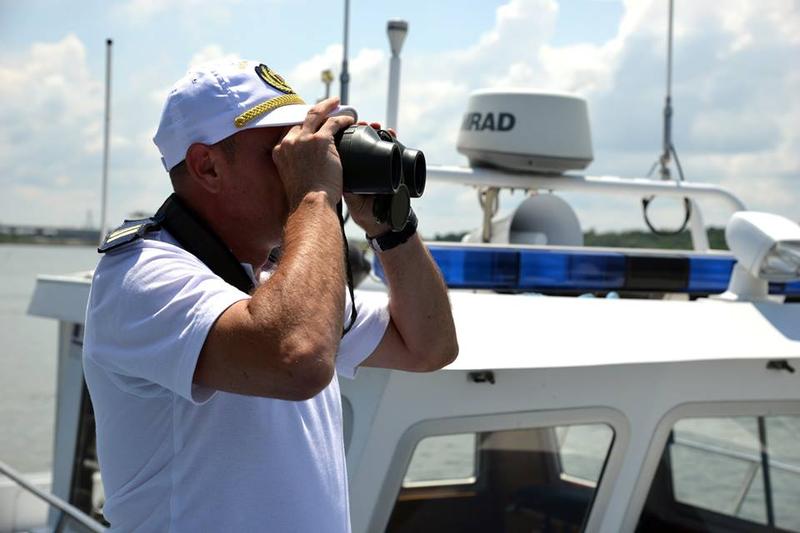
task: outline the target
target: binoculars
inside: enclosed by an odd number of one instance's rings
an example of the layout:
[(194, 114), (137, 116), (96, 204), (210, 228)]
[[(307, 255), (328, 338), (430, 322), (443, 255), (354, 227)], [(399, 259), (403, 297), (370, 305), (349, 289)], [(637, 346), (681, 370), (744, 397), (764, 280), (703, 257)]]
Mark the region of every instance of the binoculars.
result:
[(423, 194), (426, 181), (426, 165), (424, 155), (421, 151), (407, 148), (386, 130), (377, 130), (365, 125), (355, 125), (342, 130), (335, 136), (334, 141), (341, 160), (343, 175), (343, 191), (350, 193), (376, 196), (373, 205), (373, 214), (378, 222), (384, 223), (388, 222), (393, 231), (400, 231), (404, 228), (410, 212), (410, 198), (418, 198)]

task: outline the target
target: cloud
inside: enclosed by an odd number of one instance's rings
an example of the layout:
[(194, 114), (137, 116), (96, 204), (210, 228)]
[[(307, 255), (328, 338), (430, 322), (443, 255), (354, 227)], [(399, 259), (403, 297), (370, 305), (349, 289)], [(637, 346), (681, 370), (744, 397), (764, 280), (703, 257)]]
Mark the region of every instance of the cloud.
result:
[[(59, 225), (83, 225), (87, 210), (98, 211), (102, 168), (104, 82), (90, 72), (85, 46), (77, 36), (70, 34), (58, 41), (34, 43), (23, 53), (15, 56), (5, 55), (0, 57), (0, 117), (0, 186), (5, 191), (0, 197), (0, 215), (3, 221)], [(113, 223), (142, 205), (150, 205), (166, 194), (168, 180), (153, 180), (153, 176), (164, 176), (151, 141), (143, 142), (143, 135), (134, 134), (127, 124), (132, 121), (139, 127), (138, 118), (161, 107), (153, 104), (153, 109), (120, 105), (119, 95), (112, 90), (112, 128), (110, 158), (110, 195), (108, 222)], [(140, 191), (147, 191), (154, 200), (138, 205)]]
[[(659, 153), (664, 92), (666, 4), (657, 0), (627, 0), (616, 32), (604, 42), (585, 42), (578, 38), (566, 45), (554, 44), (560, 6), (553, 0), (510, 0), (498, 8), (482, 33), (468, 46), (431, 52), (411, 47), (403, 56), (399, 133), (406, 145), (423, 148), (430, 163), (466, 164), (454, 145), (470, 91), (488, 87), (511, 87), (574, 92), (588, 99), (596, 157), (588, 173), (642, 177)], [(713, 2), (681, 2), (676, 5), (673, 100), (675, 142), (689, 180), (721, 184), (739, 194), (750, 208), (774, 211), (798, 220), (800, 192), (800, 54), (800, 11), (792, 0), (730, 0), (723, 9)], [(0, 200), (1, 216), (29, 220), (37, 195), (68, 176), (70, 187), (91, 192), (99, 181), (102, 114), (102, 81), (89, 73), (84, 45), (70, 34), (59, 41), (35, 44), (19, 57), (0, 52), (0, 121), (0, 185), (15, 183), (28, 188), (25, 199), (13, 191)], [(150, 141), (166, 91), (163, 76), (151, 75), (159, 83), (137, 87), (145, 103), (117, 111), (112, 146), (112, 205), (121, 213), (156, 205), (169, 188), (156, 157)], [(364, 48), (350, 52), (351, 99), (364, 119), (384, 121), (386, 108), (388, 49)], [(474, 190), (431, 183), (425, 196), (417, 204), (425, 234), (475, 227), (480, 221)], [(585, 228), (642, 227), (638, 199), (570, 194)], [(328, 67), (337, 75), (331, 91), (337, 95), (342, 45), (332, 44), (281, 72), (292, 86), (311, 103), (323, 94), (320, 72)], [(187, 18), (211, 16), (215, 11), (210, 0), (132, 0), (123, 5), (133, 21), (178, 14)], [(188, 65), (231, 55), (228, 45), (209, 44), (186, 56)], [(83, 222), (86, 207), (52, 207), (44, 216)], [(711, 202), (707, 207), (707, 222), (723, 224), (728, 213)], [(502, 194), (501, 209), (507, 210), (522, 200), (522, 195)]]
[(94, 117), (102, 105), (102, 87), (90, 74), (86, 65), (85, 47), (75, 35), (70, 34), (60, 41), (53, 43), (34, 43), (25, 56), (3, 58), (0, 64), (0, 96), (4, 104), (0, 109), (0, 120), (4, 125), (2, 134), (6, 135), (5, 142), (11, 142), (50, 131), (55, 128), (79, 123), (88, 117)]
[[(193, 54), (186, 65), (186, 71), (196, 68), (208, 63), (225, 60), (236, 60), (241, 57), (238, 53), (232, 52), (227, 52), (218, 44), (211, 43), (205, 46)], [(172, 83), (150, 91), (149, 94), (151, 101), (159, 105), (163, 105), (172, 87)]]
[[(406, 145), (424, 148), (429, 163), (465, 164), (455, 148), (459, 125), (470, 91), (486, 87), (568, 91), (588, 98), (596, 157), (588, 174), (642, 177), (659, 154), (662, 128), (661, 120), (665, 85), (665, 59), (666, 6), (661, 1), (628, 1), (615, 35), (603, 43), (578, 42), (559, 46), (551, 44), (559, 15), (558, 4), (551, 0), (511, 0), (497, 9), (494, 22), (471, 46), (430, 54), (404, 54), (398, 131)], [(736, 191), (751, 208), (773, 211), (799, 219), (800, 138), (795, 124), (800, 123), (798, 59), (800, 55), (799, 12), (791, 1), (776, 0), (755, 4), (739, 0), (723, 9), (711, 2), (679, 3), (675, 13), (674, 86), (674, 140), (689, 180), (720, 184)], [(414, 202), (431, 233), (473, 227), (481, 220), (473, 191), (431, 183), (424, 198)], [(361, 49), (351, 59), (351, 101), (357, 105), (362, 118), (384, 120), (389, 55), (383, 50)], [(643, 227), (639, 198), (570, 194), (584, 227), (606, 228)], [(306, 59), (288, 73), (288, 78), (308, 100), (320, 93), (319, 73), (328, 67), (338, 74), (341, 60), (341, 45), (330, 45), (321, 53)], [(723, 225), (731, 213), (721, 203), (703, 202), (707, 222)], [(520, 202), (524, 196), (503, 193), (501, 206), (507, 211)], [(679, 219), (682, 215), (674, 209), (669, 212)]]
[[(664, 99), (666, 11), (664, 2), (629, 0), (615, 36), (600, 44), (578, 42), (564, 46), (550, 45), (558, 13), (556, 2), (544, 0), (511, 0), (497, 10), (494, 25), (471, 46), (430, 56), (405, 56), (400, 114), (400, 125), (414, 124), (408, 131), (408, 143), (424, 147), (430, 162), (461, 163), (454, 149), (459, 120), (470, 91), (486, 87), (511, 87), (574, 92), (588, 99), (596, 157), (588, 173), (641, 177), (660, 153), (661, 113)], [(796, 124), (800, 123), (800, 39), (796, 30), (800, 25), (800, 12), (791, 1), (774, 0), (755, 4), (741, 0), (721, 9), (716, 3), (680, 3), (675, 9), (674, 92), (674, 141), (689, 179), (720, 184), (739, 194), (750, 208), (774, 211), (794, 219), (800, 218), (800, 136)], [(612, 228), (642, 226), (638, 200), (577, 195), (576, 202), (584, 227)], [(453, 193), (433, 185), (421, 203), (428, 217), (448, 205)], [(731, 212), (713, 202), (703, 203), (707, 223), (724, 224)], [(510, 208), (521, 200), (505, 197), (503, 204)], [(618, 216), (623, 205), (627, 206), (625, 219)]]
[[(357, 51), (355, 55), (348, 59), (348, 71), (353, 81), (350, 85), (350, 102), (357, 102), (360, 111), (366, 107), (371, 111), (386, 89), (385, 85), (381, 85), (377, 80), (385, 79), (388, 72), (388, 54), (381, 50), (365, 48)], [(343, 52), (341, 44), (331, 44), (321, 52), (299, 63), (288, 72), (286, 78), (292, 85), (292, 87), (308, 101), (312, 102), (322, 96), (321, 72), (326, 69), (330, 70), (336, 74), (331, 90), (331, 95), (338, 95), (339, 77)]]
[[(741, 196), (750, 209), (771, 210), (797, 220), (800, 214), (795, 204), (800, 195), (797, 179), (800, 169), (800, 137), (795, 126), (800, 120), (800, 78), (797, 73), (800, 42), (788, 28), (799, 23), (797, 8), (789, 2), (774, 1), (758, 3), (736, 2), (723, 9), (711, 3), (681, 3), (676, 7), (674, 54), (674, 139), (689, 179), (722, 184)], [(641, 174), (658, 153), (660, 138), (660, 109), (663, 104), (664, 82), (666, 15), (663, 2), (629, 2), (617, 36), (611, 42), (595, 48), (595, 53), (606, 47), (610, 83), (604, 88), (585, 91), (592, 111), (596, 158), (591, 170), (606, 173)], [(705, 220), (724, 225), (730, 212), (709, 204)]]
[[(99, 165), (86, 155), (86, 148), (97, 141), (101, 129), (86, 124), (98, 124), (102, 117), (103, 88), (101, 83), (92, 76), (87, 66), (85, 47), (75, 35), (69, 34), (59, 41), (48, 43), (34, 43), (24, 55), (3, 56), (0, 62), (0, 119), (0, 185), (7, 192), (0, 197), (0, 211), (5, 219), (30, 220), (32, 212), (40, 213), (53, 224), (57, 217), (66, 215), (81, 221), (86, 213), (82, 205), (73, 209), (67, 202), (48, 213), (46, 205), (56, 204), (61, 194), (67, 192), (83, 199), (86, 191), (79, 185), (68, 188), (73, 176), (83, 176), (90, 168), (99, 182)], [(51, 201), (43, 202), (49, 196)]]
[(195, 53), (191, 58), (187, 67), (187, 70), (200, 67), (208, 63), (225, 60), (237, 60), (241, 57), (238, 53), (230, 52), (225, 52), (221, 46), (217, 44), (209, 44)]

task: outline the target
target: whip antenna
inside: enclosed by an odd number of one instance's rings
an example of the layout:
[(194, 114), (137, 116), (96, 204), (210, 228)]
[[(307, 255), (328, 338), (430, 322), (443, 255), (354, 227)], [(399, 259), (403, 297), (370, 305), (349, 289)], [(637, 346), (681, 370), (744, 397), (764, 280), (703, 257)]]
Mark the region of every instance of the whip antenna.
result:
[(670, 160), (670, 153), (672, 149), (672, 104), (671, 99), (672, 77), (672, 52), (673, 30), (673, 0), (669, 0), (669, 6), (667, 52), (666, 83), (666, 94), (663, 115), (664, 120), (663, 129), (662, 154), (660, 158), (660, 174), (663, 180), (667, 180), (671, 178), (669, 166)]
[[(678, 172), (679, 181), (684, 181), (684, 174), (672, 140), (672, 121), (673, 111), (671, 95), (672, 85), (672, 59), (673, 37), (673, 21), (674, 15), (673, 0), (669, 0), (668, 7), (667, 63), (666, 70), (666, 93), (663, 114), (663, 127), (662, 154), (647, 173), (649, 177), (658, 165), (661, 180), (671, 180), (670, 162), (674, 157)], [(683, 199), (685, 215), (683, 222), (676, 231), (665, 231), (656, 229), (649, 220), (647, 209), (655, 196), (650, 196), (642, 199), (644, 221), (650, 230), (656, 235), (675, 235), (683, 232), (686, 228), (691, 217), (691, 202), (688, 197)]]

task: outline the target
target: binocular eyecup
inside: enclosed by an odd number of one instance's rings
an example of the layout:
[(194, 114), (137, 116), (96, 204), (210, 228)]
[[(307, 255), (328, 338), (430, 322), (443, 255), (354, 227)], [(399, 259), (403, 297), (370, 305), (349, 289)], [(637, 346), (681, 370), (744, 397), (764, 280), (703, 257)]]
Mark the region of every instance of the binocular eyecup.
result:
[(400, 231), (404, 227), (410, 211), (410, 198), (418, 198), (424, 193), (426, 179), (426, 164), (424, 155), (421, 151), (407, 148), (385, 130), (377, 130), (365, 125), (354, 125), (338, 132), (334, 139), (341, 161), (343, 172), (343, 188), (345, 192), (357, 194), (376, 196), (373, 206), (373, 214), (380, 223), (388, 222), (394, 231)]

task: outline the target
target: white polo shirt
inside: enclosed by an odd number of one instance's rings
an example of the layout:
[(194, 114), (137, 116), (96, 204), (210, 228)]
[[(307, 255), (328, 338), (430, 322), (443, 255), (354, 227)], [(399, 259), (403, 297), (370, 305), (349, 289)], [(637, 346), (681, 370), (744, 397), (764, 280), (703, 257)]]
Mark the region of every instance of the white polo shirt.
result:
[[(113, 531), (172, 532), (260, 531), (279, 532), (350, 532), (348, 495), (339, 386), (336, 375), (327, 388), (310, 400), (297, 402), (246, 396), (205, 389), (192, 383), (197, 358), (212, 324), (229, 305), (250, 297), (222, 280), (191, 254), (181, 249), (170, 235), (162, 230), (105, 255), (95, 270), (87, 311), (83, 353), (85, 375), (94, 408), (97, 428), (97, 448), (106, 498), (104, 513)], [(356, 291), (357, 323), (341, 341), (336, 362), (336, 374), (354, 378), (356, 367), (376, 348), (389, 322), (386, 295)], [(350, 316), (349, 300), (343, 310), (346, 321)]]

